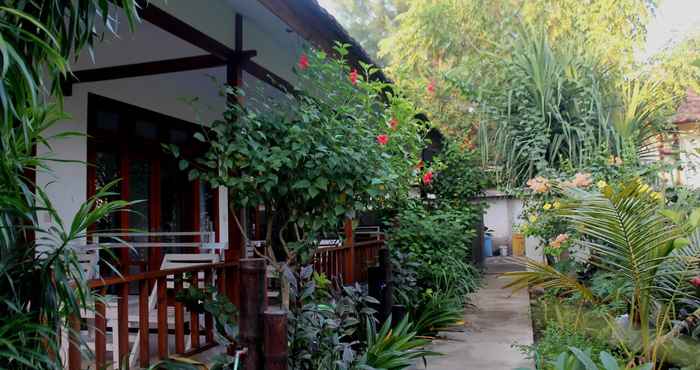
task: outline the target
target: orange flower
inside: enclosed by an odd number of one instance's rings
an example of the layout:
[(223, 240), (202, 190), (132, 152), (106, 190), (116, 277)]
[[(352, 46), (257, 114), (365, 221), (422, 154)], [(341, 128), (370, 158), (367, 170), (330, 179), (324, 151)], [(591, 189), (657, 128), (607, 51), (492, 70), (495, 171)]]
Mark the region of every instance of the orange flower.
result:
[(389, 121), (389, 127), (390, 125), (391, 129), (396, 130), (398, 126), (399, 122), (397, 118), (396, 117), (392, 117)]
[(535, 192), (536, 193), (543, 193), (547, 192), (550, 188), (550, 186), (549, 181), (545, 178), (541, 176), (538, 176), (534, 178), (529, 180), (528, 180), (527, 184), (529, 188)]
[(575, 176), (572, 183), (575, 187), (586, 187), (592, 184), (592, 182), (591, 175), (587, 173), (582, 173), (578, 172)]
[(557, 249), (561, 247), (569, 238), (568, 234), (559, 234), (555, 239), (549, 243), (550, 246)]

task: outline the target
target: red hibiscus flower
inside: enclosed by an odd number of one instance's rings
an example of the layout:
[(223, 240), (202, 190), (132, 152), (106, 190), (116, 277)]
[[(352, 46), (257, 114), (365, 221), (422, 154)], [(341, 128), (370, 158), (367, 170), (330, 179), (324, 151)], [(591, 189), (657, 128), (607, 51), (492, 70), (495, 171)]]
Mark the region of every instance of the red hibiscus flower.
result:
[(416, 166), (416, 169), (420, 169), (419, 170), (423, 168), (424, 167), (424, 163), (423, 160), (420, 160)]
[(300, 57), (298, 63), (298, 65), (299, 69), (304, 70), (306, 70), (309, 66), (309, 61), (308, 57), (304, 52)]
[(690, 281), (690, 283), (694, 286), (698, 288), (700, 288), (700, 276), (699, 276), (692, 278)]
[(427, 87), (427, 91), (431, 94), (434, 94), (436, 89), (435, 85), (435, 81), (433, 80), (431, 80)]
[(431, 183), (433, 176), (433, 172), (431, 171), (429, 171), (425, 173), (422, 178), (424, 184), (427, 185)]
[(385, 145), (388, 143), (389, 139), (388, 135), (384, 134), (381, 134), (376, 137), (377, 142), (381, 145)]
[(394, 130), (396, 130), (398, 126), (399, 122), (399, 121), (396, 117), (392, 117), (389, 122), (389, 126)]
[(358, 73), (356, 69), (352, 69), (350, 73), (349, 78), (352, 84), (355, 85), (357, 84), (358, 77)]

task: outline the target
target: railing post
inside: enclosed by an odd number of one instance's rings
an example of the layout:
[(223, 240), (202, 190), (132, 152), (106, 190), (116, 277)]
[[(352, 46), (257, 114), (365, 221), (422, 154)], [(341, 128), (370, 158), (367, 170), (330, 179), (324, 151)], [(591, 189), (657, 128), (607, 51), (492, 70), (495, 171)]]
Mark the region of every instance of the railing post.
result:
[(344, 281), (345, 284), (353, 284), (355, 281), (355, 254), (354, 239), (352, 223), (352, 219), (346, 218), (344, 223), (345, 243), (349, 248), (349, 252), (345, 255), (344, 268), (345, 272)]
[(379, 312), (380, 316), (384, 321), (392, 312), (393, 300), (393, 279), (392, 268), (389, 249), (385, 247), (378, 250), (379, 264), (382, 276), (383, 286), (380, 294), (380, 308)]
[(81, 354), (79, 346), (80, 344), (80, 319), (78, 315), (73, 315), (68, 318), (69, 328), (68, 339), (69, 337), (68, 362), (68, 368), (71, 370), (78, 370), (82, 368), (81, 358)]
[(264, 313), (264, 346), (265, 370), (286, 370), (288, 365), (287, 330), (287, 311), (277, 308), (268, 308)]
[(263, 368), (261, 359), (263, 346), (262, 329), (263, 314), (266, 308), (267, 303), (266, 290), (266, 261), (261, 258), (252, 258), (250, 259), (240, 259), (241, 273), (241, 282), (240, 286), (241, 290), (240, 317), (240, 333), (242, 345), (247, 348), (247, 353), (244, 359), (245, 369), (254, 370), (258, 370)]

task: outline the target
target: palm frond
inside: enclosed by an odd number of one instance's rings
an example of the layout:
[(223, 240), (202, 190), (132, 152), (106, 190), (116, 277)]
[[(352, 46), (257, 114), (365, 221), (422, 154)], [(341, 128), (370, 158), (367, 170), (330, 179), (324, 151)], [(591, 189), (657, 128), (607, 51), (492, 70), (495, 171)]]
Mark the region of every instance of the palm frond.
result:
[(579, 293), (583, 299), (589, 302), (595, 302), (596, 299), (592, 291), (582, 284), (575, 278), (559, 271), (553, 267), (544, 263), (536, 261), (526, 257), (521, 258), (512, 258), (511, 260), (520, 265), (526, 268), (526, 271), (516, 271), (504, 273), (502, 277), (511, 279), (511, 281), (502, 287), (516, 291), (526, 289), (531, 286), (538, 286), (544, 288), (554, 288), (561, 289), (563, 294), (567, 294)]

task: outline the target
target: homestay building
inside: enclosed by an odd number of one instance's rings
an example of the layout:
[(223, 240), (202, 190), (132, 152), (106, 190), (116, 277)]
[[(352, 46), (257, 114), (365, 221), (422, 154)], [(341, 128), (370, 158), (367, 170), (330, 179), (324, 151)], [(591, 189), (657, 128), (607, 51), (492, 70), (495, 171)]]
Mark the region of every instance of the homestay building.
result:
[(683, 167), (677, 176), (677, 182), (692, 188), (700, 188), (700, 158), (698, 150), (700, 147), (700, 97), (694, 90), (689, 89), (684, 100), (679, 107), (673, 119), (673, 121), (678, 133), (675, 139), (675, 146), (680, 152), (680, 159)]
[[(336, 41), (351, 44), (349, 59), (354, 65), (372, 62), (364, 51), (315, 0), (210, 0), (193, 2), (185, 0), (153, 1), (139, 11), (141, 20), (131, 32), (123, 19), (115, 35), (108, 33), (93, 53), (80, 54), (72, 66), (73, 76), (63, 83), (65, 111), (71, 116), (52, 127), (52, 133), (75, 132), (80, 135), (49, 140), (50, 147), (37, 148), (40, 155), (60, 160), (51, 163), (51, 173), (37, 173), (37, 185), (45, 189), (64, 223), (70, 221), (82, 203), (103, 186), (119, 178), (113, 197), (139, 202), (132, 206), (132, 212), (117, 214), (101, 222), (82, 247), (81, 258), (93, 288), (107, 295), (106, 301), (95, 303), (96, 312), (74, 321), (73, 326), (96, 357), (83, 359), (76, 344), (66, 348), (69, 368), (146, 367), (161, 359), (174, 355), (185, 357), (208, 351), (224, 351), (214, 338), (212, 316), (183, 306), (173, 298), (182, 287), (213, 285), (237, 304), (241, 304), (241, 258), (251, 254), (229, 212), (229, 198), (238, 195), (189, 179), (176, 160), (162, 149), (163, 144), (176, 144), (184, 153), (196, 154), (205, 144), (192, 139), (199, 126), (220, 118), (228, 99), (220, 91), (224, 83), (271, 99), (292, 89), (296, 81), (293, 69), (308, 44), (329, 51)], [(353, 247), (348, 244), (327, 250), (318, 267), (351, 281), (358, 276)], [(240, 212), (249, 239), (260, 239), (261, 209)], [(107, 264), (118, 267), (122, 275), (114, 274)], [(47, 216), (39, 220), (46, 225), (53, 221)], [(365, 259), (369, 253), (357, 253)], [(246, 104), (246, 97), (237, 103)], [(261, 324), (252, 324), (257, 331)]]

